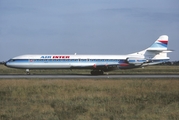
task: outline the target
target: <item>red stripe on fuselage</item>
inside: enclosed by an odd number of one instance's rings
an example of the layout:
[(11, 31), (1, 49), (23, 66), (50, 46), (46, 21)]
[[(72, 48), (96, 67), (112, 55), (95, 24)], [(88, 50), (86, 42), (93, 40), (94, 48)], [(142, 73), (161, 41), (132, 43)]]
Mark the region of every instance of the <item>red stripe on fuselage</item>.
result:
[(120, 66), (125, 67), (123, 66), (128, 66), (130, 64), (126, 63), (121, 63)]

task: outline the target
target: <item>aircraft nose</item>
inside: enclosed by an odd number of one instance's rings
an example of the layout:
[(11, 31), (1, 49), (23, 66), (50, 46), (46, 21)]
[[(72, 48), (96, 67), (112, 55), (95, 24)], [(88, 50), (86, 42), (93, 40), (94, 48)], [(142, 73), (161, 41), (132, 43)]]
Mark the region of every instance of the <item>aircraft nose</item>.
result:
[(7, 66), (7, 62), (4, 62), (4, 65)]

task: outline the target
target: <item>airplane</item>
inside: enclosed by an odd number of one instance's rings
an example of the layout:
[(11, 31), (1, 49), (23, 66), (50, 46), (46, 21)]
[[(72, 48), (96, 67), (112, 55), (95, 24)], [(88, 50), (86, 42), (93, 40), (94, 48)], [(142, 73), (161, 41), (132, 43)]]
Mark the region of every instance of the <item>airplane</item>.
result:
[(129, 69), (142, 67), (151, 65), (155, 65), (160, 63), (169, 61), (170, 58), (166, 56), (168, 52), (172, 52), (174, 50), (169, 50), (167, 49), (168, 41), (168, 36), (166, 35), (162, 35), (149, 47), (141, 51), (125, 55), (76, 55), (78, 54), (70, 55), (63, 54), (63, 55), (50, 54), (46, 54), (40, 55), (42, 54), (32, 55), (23, 55), (15, 57), (9, 60), (5, 63), (5, 66), (9, 67), (14, 68), (26, 69), (26, 73), (30, 75), (30, 69), (91, 69), (91, 75), (103, 75), (105, 71), (106, 72), (119, 69)]

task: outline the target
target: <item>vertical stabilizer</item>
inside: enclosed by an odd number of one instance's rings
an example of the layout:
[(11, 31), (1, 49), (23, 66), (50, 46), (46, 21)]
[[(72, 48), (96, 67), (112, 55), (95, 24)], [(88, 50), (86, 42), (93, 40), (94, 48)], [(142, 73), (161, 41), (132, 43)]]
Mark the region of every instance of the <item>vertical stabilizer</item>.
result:
[(158, 59), (169, 59), (169, 57), (167, 57), (167, 53), (169, 52), (173, 52), (171, 50), (167, 50), (168, 42), (168, 37), (167, 35), (163, 35), (159, 37), (150, 47), (146, 49), (144, 54), (145, 58)]
[(169, 57), (167, 57), (167, 53), (169, 52), (173, 52), (172, 51), (167, 49), (168, 43), (168, 36), (166, 35), (161, 35), (151, 46), (146, 49), (142, 51), (131, 54), (129, 55), (140, 55), (147, 59), (169, 59)]
[(160, 51), (167, 50), (168, 40), (168, 36), (167, 35), (163, 35), (161, 36), (148, 48), (145, 50), (155, 50), (157, 51), (160, 50), (158, 51), (162, 50)]

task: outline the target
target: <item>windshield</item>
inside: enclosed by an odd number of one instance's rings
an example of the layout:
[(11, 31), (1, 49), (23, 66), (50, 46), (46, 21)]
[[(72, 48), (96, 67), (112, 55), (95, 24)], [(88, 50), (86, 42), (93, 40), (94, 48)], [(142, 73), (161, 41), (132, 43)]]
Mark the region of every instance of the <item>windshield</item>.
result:
[(13, 59), (11, 59), (6, 62), (12, 62), (16, 60)]

